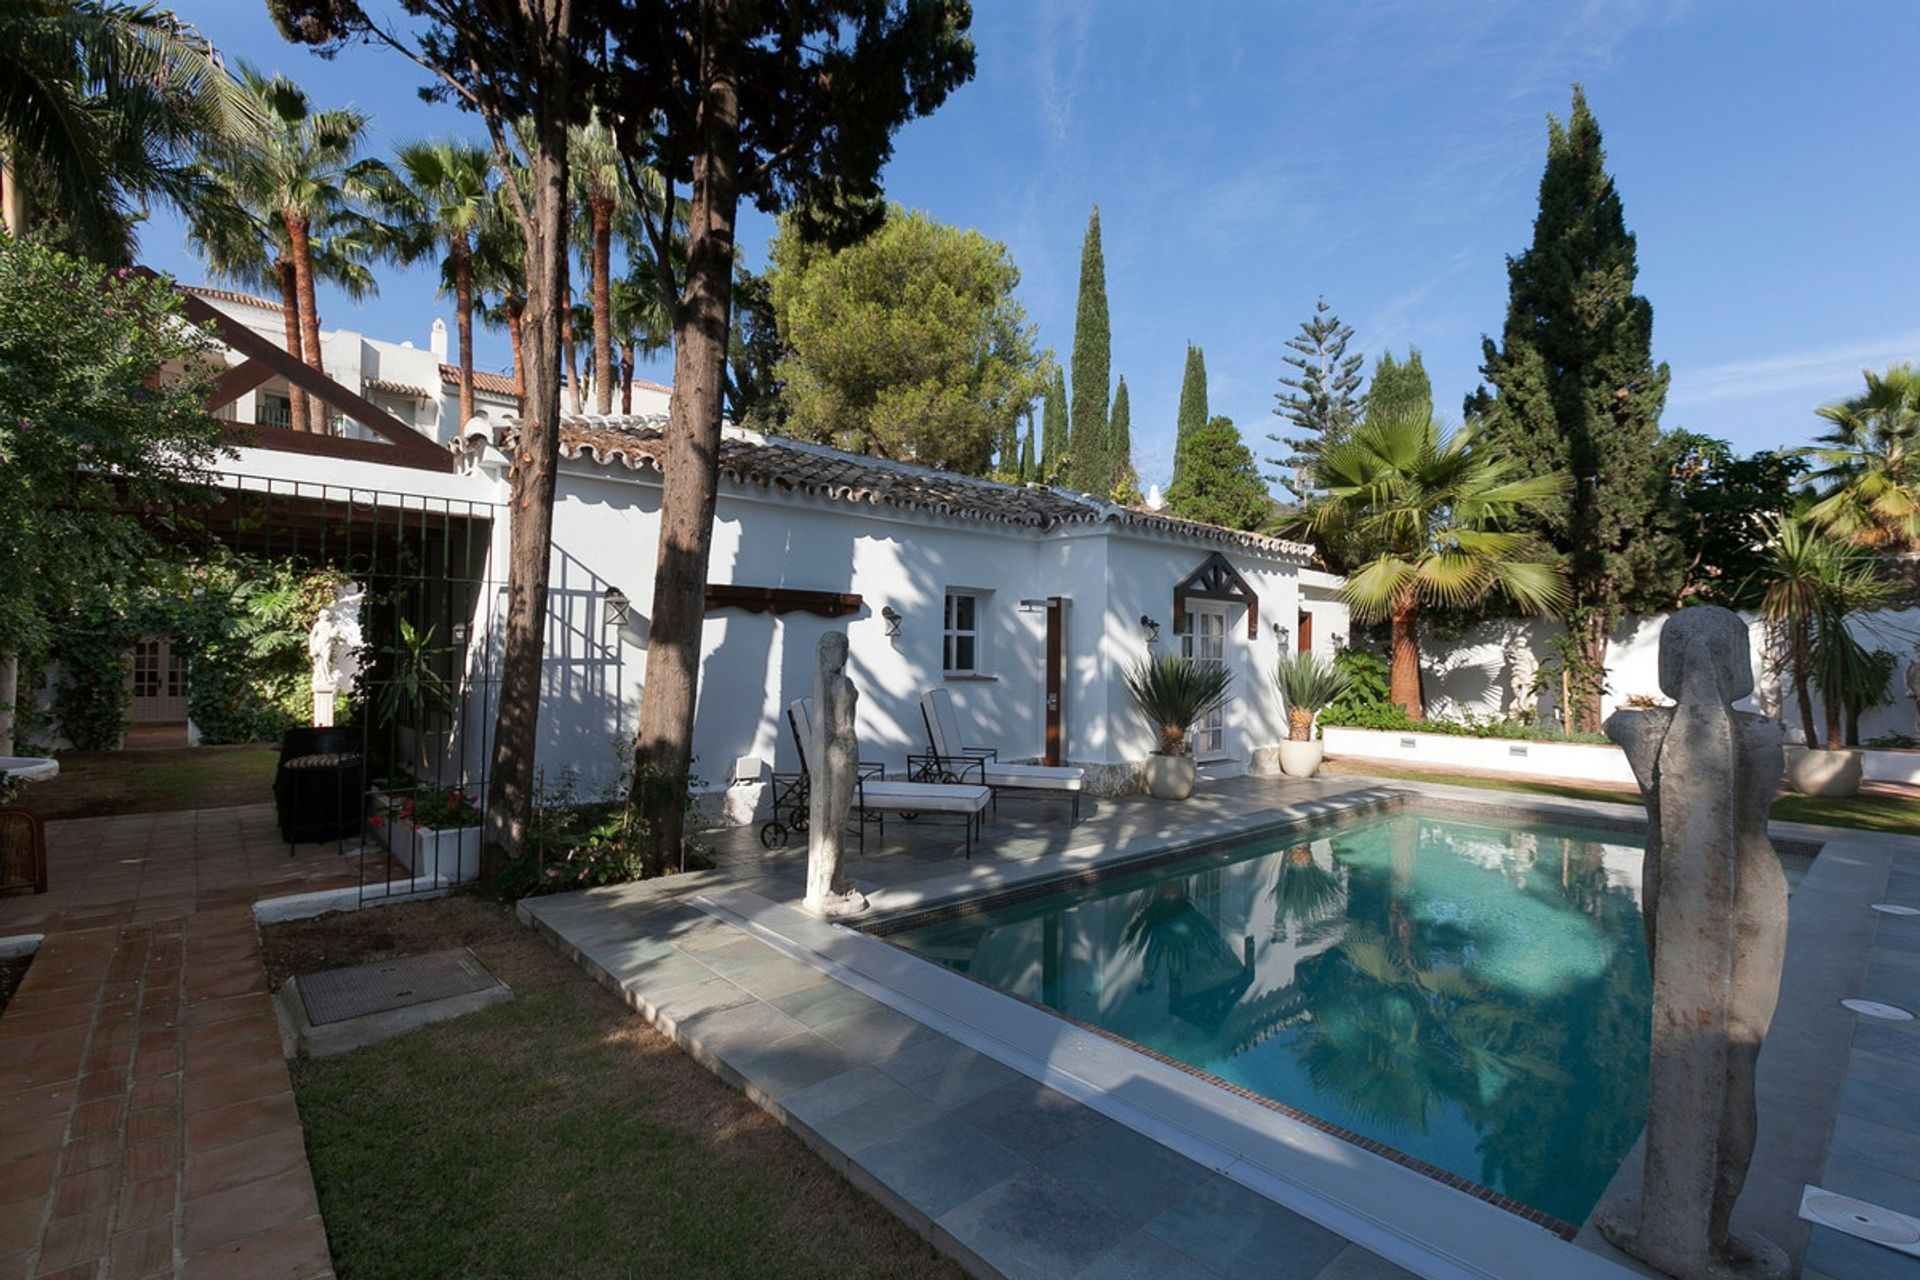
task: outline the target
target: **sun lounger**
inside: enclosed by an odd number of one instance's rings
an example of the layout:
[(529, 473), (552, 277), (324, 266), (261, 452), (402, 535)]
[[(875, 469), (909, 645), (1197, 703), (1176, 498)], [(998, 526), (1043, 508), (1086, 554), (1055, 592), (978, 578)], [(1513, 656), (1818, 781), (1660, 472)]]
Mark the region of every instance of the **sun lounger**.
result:
[[(924, 812), (962, 815), (966, 825), (965, 855), (970, 858), (972, 846), (992, 798), (991, 788), (983, 784), (887, 780), (882, 765), (861, 761), (857, 770), (852, 804), (860, 841), (859, 850), (864, 855), (864, 833), (867, 822), (877, 823), (883, 840), (885, 815), (893, 812), (910, 819)], [(788, 705), (788, 719), (804, 772), (811, 776), (808, 753), (813, 741), (811, 699), (797, 699)]]
[(1084, 786), (1084, 770), (1078, 767), (1014, 764), (998, 762), (996, 749), (965, 746), (950, 693), (944, 689), (933, 689), (922, 694), (921, 707), (931, 749), (929, 756), (918, 758), (923, 764), (922, 772), (934, 776), (979, 781), (993, 790), (996, 798), (1001, 790), (1064, 795), (1070, 799), (1070, 826), (1077, 825), (1080, 814), (1080, 796)]

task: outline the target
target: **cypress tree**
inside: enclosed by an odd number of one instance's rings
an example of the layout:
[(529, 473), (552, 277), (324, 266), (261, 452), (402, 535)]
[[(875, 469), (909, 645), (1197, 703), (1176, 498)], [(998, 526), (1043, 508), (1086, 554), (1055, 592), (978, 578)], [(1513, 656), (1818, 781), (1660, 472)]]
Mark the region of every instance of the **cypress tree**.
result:
[(1098, 206), (1091, 213), (1083, 245), (1076, 324), (1072, 354), (1069, 474), (1071, 484), (1084, 491), (1105, 497), (1113, 487), (1116, 470), (1109, 439), (1110, 327)]
[(1390, 420), (1397, 417), (1429, 418), (1433, 410), (1431, 384), (1418, 349), (1410, 348), (1406, 362), (1398, 362), (1390, 350), (1379, 357), (1366, 394), (1364, 421), (1371, 424)]
[(1041, 468), (1035, 479), (1052, 485), (1060, 480), (1063, 460), (1067, 457), (1070, 444), (1066, 389), (1063, 373), (1056, 367), (1051, 381), (1046, 390), (1043, 402)]
[(1109, 425), (1109, 450), (1116, 464), (1114, 480), (1109, 495), (1115, 502), (1132, 505), (1142, 501), (1137, 474), (1131, 459), (1130, 422), (1130, 404), (1127, 386), (1122, 375), (1118, 380), (1113, 400)]
[(1573, 479), (1566, 496), (1543, 513), (1536, 529), (1565, 559), (1571, 603), (1564, 617), (1574, 645), (1567, 664), (1577, 729), (1599, 730), (1607, 630), (1628, 610), (1672, 601), (1682, 569), (1670, 472), (1658, 432), (1670, 371), (1651, 357), (1652, 308), (1633, 288), (1637, 271), (1635, 238), (1625, 227), (1621, 200), (1606, 166), (1600, 130), (1578, 85), (1567, 122), (1548, 117), (1549, 141), (1532, 246), (1509, 261), (1510, 303), (1500, 344), (1483, 339), (1485, 385), (1466, 398), (1467, 415), (1482, 421), (1485, 435), (1518, 458), (1528, 474), (1564, 473)]
[(1182, 475), (1191, 435), (1208, 422), (1208, 402), (1207, 379), (1203, 350), (1196, 345), (1188, 343), (1177, 420), (1172, 480), (1177, 483)]
[[(996, 469), (1006, 475), (1016, 475), (1018, 468), (1018, 456), (1020, 436), (1019, 414), (1007, 418), (1002, 425), (996, 445)], [(1031, 412), (1030, 408), (1025, 411), (1028, 416)]]
[(1168, 511), (1181, 517), (1249, 531), (1265, 523), (1272, 505), (1253, 456), (1230, 418), (1217, 415), (1191, 433), (1188, 442), (1188, 461), (1184, 473), (1170, 485), (1166, 495)]
[(1270, 433), (1268, 438), (1284, 446), (1289, 452), (1269, 459), (1272, 464), (1292, 469), (1293, 477), (1288, 486), (1300, 494), (1317, 486), (1313, 474), (1318, 457), (1342, 440), (1360, 419), (1362, 403), (1359, 393), (1364, 357), (1361, 353), (1347, 354), (1347, 345), (1354, 333), (1351, 326), (1344, 324), (1321, 297), (1313, 315), (1285, 345), (1294, 353), (1282, 358), (1295, 372), (1279, 380), (1286, 390), (1276, 393), (1275, 414), (1291, 422), (1299, 434)]
[(1035, 424), (1031, 411), (1027, 419), (1027, 427), (1020, 453), (1017, 474), (1017, 479), (1022, 482), (1029, 482), (1039, 479), (1035, 467)]

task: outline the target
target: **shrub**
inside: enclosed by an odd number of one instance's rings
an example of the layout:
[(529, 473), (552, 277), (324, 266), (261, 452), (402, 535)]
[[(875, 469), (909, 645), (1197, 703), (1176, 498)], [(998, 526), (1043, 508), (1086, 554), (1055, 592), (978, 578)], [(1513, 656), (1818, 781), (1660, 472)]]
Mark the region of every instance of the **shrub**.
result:
[(1363, 714), (1374, 708), (1390, 706), (1390, 674), (1387, 662), (1377, 654), (1350, 649), (1339, 652), (1333, 660), (1335, 668), (1347, 677), (1346, 687), (1329, 702), (1321, 717), (1322, 723), (1353, 724), (1349, 717)]
[(436, 830), (476, 826), (482, 821), (483, 813), (476, 801), (461, 788), (442, 788), (429, 785), (422, 785), (392, 796), (388, 811), (390, 819), (409, 821), (421, 827)]
[(1568, 732), (1551, 725), (1529, 725), (1493, 717), (1482, 718), (1469, 715), (1413, 721), (1399, 706), (1387, 704), (1339, 714), (1331, 707), (1321, 715), (1321, 724), (1386, 731), (1411, 732), (1500, 739), (1586, 743), (1609, 743), (1604, 734)]

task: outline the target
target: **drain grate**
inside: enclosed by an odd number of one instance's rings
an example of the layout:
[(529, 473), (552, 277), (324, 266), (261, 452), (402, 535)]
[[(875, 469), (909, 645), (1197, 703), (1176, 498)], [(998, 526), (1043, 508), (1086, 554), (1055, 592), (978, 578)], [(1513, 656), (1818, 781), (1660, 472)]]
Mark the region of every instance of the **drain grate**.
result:
[(1801, 1218), (1909, 1255), (1920, 1256), (1920, 1221), (1894, 1211), (1808, 1184), (1803, 1189)]
[(310, 1023), (317, 1026), (477, 992), (502, 984), (465, 948), (333, 970), (298, 978), (298, 990)]

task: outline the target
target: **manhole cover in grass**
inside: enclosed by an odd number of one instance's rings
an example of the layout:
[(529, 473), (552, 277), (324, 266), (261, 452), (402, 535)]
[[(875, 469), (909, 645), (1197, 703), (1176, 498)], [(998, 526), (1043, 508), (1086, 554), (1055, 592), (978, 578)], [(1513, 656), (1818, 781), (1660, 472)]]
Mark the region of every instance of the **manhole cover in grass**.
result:
[(309, 1022), (316, 1026), (469, 994), (499, 986), (498, 980), (465, 948), (456, 949), (333, 970), (300, 977), (297, 985)]

